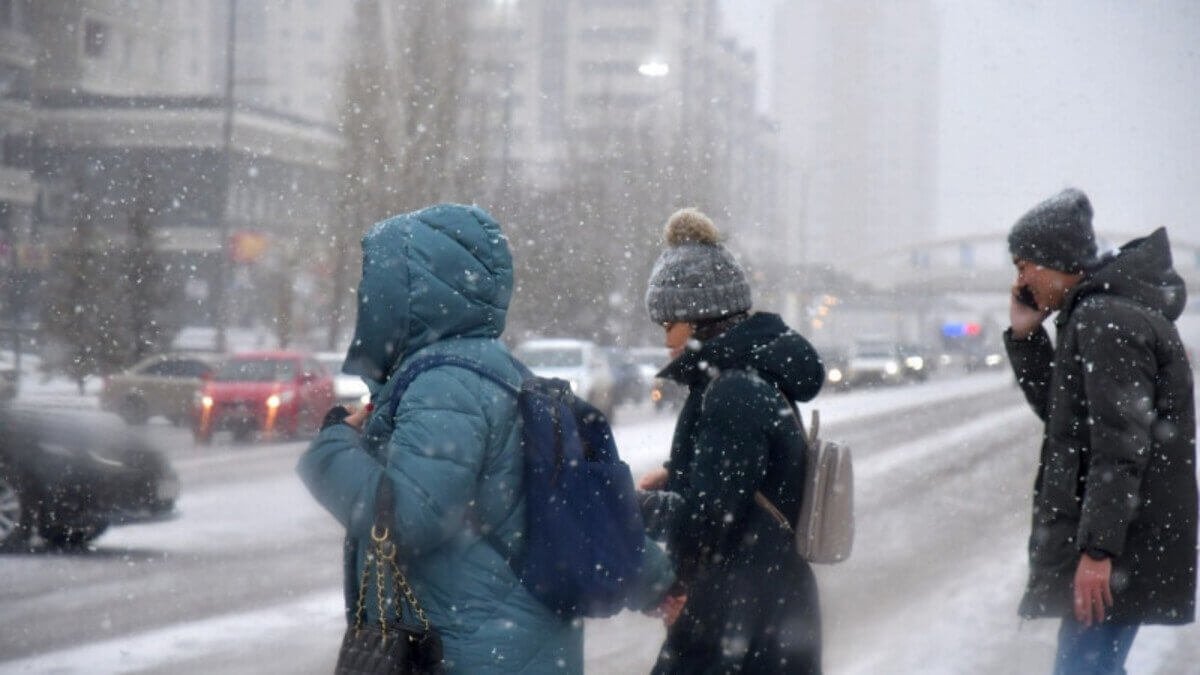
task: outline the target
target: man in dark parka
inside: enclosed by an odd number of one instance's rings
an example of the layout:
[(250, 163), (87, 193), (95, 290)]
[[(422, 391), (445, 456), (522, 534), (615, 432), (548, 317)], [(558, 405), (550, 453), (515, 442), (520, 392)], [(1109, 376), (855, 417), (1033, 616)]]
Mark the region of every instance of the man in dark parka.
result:
[(679, 415), (667, 468), (643, 479), (643, 508), (651, 534), (665, 540), (679, 578), (676, 603), (667, 602), (667, 614), (679, 614), (670, 624), (654, 673), (820, 673), (820, 622), (816, 582), (810, 567), (797, 555), (792, 534), (755, 503), (754, 494), (760, 490), (794, 523), (801, 504), (806, 443), (793, 403), (813, 399), (824, 380), (823, 366), (811, 345), (773, 313), (750, 313), (750, 290), (741, 267), (719, 242), (719, 233), (707, 217), (691, 208), (674, 213), (667, 226), (668, 247), (654, 266), (646, 298), (650, 317), (664, 327), (673, 360), (659, 375), (685, 384), (690, 391)]
[[(1196, 585), (1197, 499), (1193, 386), (1190, 364), (1174, 323), (1187, 303), (1184, 282), (1173, 269), (1168, 239), (1163, 228), (1097, 260), (1090, 202), (1081, 191), (1069, 189), (1036, 206), (1014, 225), (1008, 241), (1018, 273), (1011, 300), (1012, 325), (1004, 337), (1014, 371), (1027, 400), (1046, 425), (1035, 487), (1030, 553), (1031, 573), (1019, 611), (1026, 617), (1063, 617), (1054, 673), (1124, 673), (1123, 663), (1140, 624), (1184, 624), (1193, 621)], [(1054, 343), (1041, 324), (1052, 311), (1058, 311)]]

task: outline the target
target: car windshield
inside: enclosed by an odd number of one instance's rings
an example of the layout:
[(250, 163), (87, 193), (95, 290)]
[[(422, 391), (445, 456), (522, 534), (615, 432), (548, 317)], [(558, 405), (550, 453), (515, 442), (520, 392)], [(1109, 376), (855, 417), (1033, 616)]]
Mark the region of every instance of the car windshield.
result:
[(866, 343), (857, 345), (855, 350), (856, 356), (871, 358), (885, 358), (893, 356), (894, 352), (891, 346), (885, 343)]
[(267, 359), (239, 359), (226, 362), (217, 372), (215, 379), (219, 381), (240, 381), (279, 382), (291, 380), (295, 375), (295, 363), (289, 360)]
[(519, 350), (518, 357), (528, 366), (534, 368), (556, 368), (577, 367), (583, 364), (583, 354), (581, 349), (569, 347), (555, 348), (538, 348)]
[(331, 375), (336, 376), (341, 376), (345, 375), (342, 371), (343, 359), (340, 357), (318, 357), (318, 362), (328, 370)]

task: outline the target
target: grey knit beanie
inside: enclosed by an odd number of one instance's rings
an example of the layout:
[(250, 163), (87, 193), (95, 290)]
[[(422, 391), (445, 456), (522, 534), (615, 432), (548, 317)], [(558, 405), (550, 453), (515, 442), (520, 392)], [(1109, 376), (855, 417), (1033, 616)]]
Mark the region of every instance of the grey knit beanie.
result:
[(696, 209), (688, 208), (675, 212), (666, 223), (665, 236), (668, 246), (658, 258), (652, 270), (646, 294), (646, 306), (652, 320), (657, 323), (676, 322), (696, 323), (720, 318), (747, 311), (751, 308), (751, 291), (742, 267), (721, 244), (718, 230), (709, 218)]
[(1078, 189), (1069, 188), (1037, 205), (1020, 218), (1013, 227), (1008, 237), (1009, 249), (1015, 258), (1024, 259), (1051, 269), (1071, 273), (1079, 273), (1096, 260), (1097, 250), (1092, 224), (1093, 211), (1088, 196)]

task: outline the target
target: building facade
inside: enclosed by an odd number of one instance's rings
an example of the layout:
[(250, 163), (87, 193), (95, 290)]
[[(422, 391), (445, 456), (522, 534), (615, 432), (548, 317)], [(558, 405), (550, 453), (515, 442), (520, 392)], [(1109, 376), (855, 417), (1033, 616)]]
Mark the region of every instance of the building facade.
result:
[[(745, 239), (745, 248), (762, 249), (777, 233), (766, 234), (779, 220), (774, 124), (755, 111), (757, 65), (753, 50), (725, 37), (715, 0), (495, 0), (469, 3), (471, 101), (492, 111), (488, 127), (502, 130), (500, 141), (491, 148), (492, 175), (514, 176), (526, 190), (549, 191), (564, 188), (564, 166), (577, 166), (581, 157), (594, 159), (600, 171), (622, 169), (639, 156), (660, 161), (643, 164), (660, 195), (660, 210), (705, 199), (732, 236)], [(673, 176), (687, 184), (670, 185)]]
[(794, 253), (796, 266), (827, 264), (859, 276), (872, 274), (889, 255), (908, 255), (906, 244), (930, 239), (936, 231), (938, 71), (938, 16), (929, 0), (905, 0), (886, 3), (781, 3), (777, 8), (774, 74), (774, 113), (779, 121), (786, 181), (784, 211), (792, 221), (788, 249)]
[(31, 283), (28, 273), (24, 271), (33, 265), (34, 251), (28, 245), (38, 191), (32, 164), (32, 150), (36, 128), (36, 119), (33, 107), (33, 77), (36, 60), (36, 46), (32, 33), (31, 3), (19, 0), (0, 1), (0, 323), (13, 324), (22, 319), (23, 308), (27, 306)]
[[(290, 311), (277, 302), (282, 271), (304, 255), (305, 242), (316, 243), (333, 216), (340, 139), (322, 96), (309, 108), (269, 94), (292, 90), (285, 81), (276, 88), (260, 86), (261, 100), (245, 87), (250, 80), (235, 60), (233, 101), (224, 99), (229, 1), (216, 0), (194, 3), (134, 3), (111, 0), (67, 0), (52, 3), (11, 1), (0, 6), (11, 9), (9, 23), (21, 29), (3, 34), (0, 63), (16, 63), (25, 77), (18, 102), (0, 101), (15, 111), (0, 122), (5, 138), (22, 138), (26, 151), (19, 154), (21, 168), (10, 175), (0, 166), (0, 199), (17, 207), (3, 208), (8, 251), (28, 251), (28, 255), (11, 255), (10, 278), (28, 292), (8, 303), (35, 318), (38, 299), (32, 290), (83, 217), (98, 230), (97, 245), (121, 247), (128, 239), (134, 206), (149, 212), (155, 247), (169, 262), (174, 281), (185, 289), (183, 308), (190, 323), (263, 323)], [(304, 288), (312, 264), (296, 272), (290, 284)], [(253, 37), (255, 18), (238, 13)], [(243, 241), (254, 241), (252, 256), (236, 246)], [(283, 3), (273, 5), (269, 18), (283, 16)], [(332, 65), (338, 55), (326, 49), (323, 58)], [(291, 33), (277, 31), (275, 46)], [(256, 54), (237, 54), (253, 65)], [(325, 3), (293, 3), (302, 8)]]

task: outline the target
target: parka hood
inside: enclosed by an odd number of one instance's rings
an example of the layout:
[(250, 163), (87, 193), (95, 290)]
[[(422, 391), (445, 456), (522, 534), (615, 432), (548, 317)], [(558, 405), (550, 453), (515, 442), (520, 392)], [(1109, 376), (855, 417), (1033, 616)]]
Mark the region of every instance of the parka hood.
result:
[(824, 369), (818, 355), (804, 338), (787, 326), (777, 314), (763, 312), (753, 314), (724, 333), (703, 343), (697, 351), (689, 350), (665, 367), (660, 375), (689, 385), (707, 381), (713, 374), (725, 369), (749, 367), (765, 380), (780, 389), (789, 400), (806, 401), (815, 396), (824, 380)]
[(512, 261), (507, 241), (495, 220), (480, 207), (441, 203), (425, 209), (392, 217), (375, 225), (363, 239), (362, 279), (359, 287), (355, 334), (343, 366), (343, 372), (362, 376), (368, 383), (383, 384), (402, 358), (434, 342), (455, 337), (498, 337), (503, 332), (513, 285)]
[[(1174, 269), (1166, 228), (1159, 228), (1148, 236), (1130, 241), (1117, 252), (1101, 259), (1098, 263), (1072, 291), (1064, 306), (1069, 310), (1087, 296), (1100, 293), (1125, 297), (1162, 314), (1172, 322), (1180, 316), (1186, 304), (1187, 296), (1185, 283)], [(1065, 321), (1071, 311), (1064, 311), (1059, 314), (1060, 321)]]

